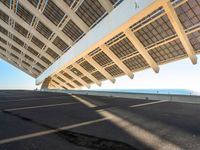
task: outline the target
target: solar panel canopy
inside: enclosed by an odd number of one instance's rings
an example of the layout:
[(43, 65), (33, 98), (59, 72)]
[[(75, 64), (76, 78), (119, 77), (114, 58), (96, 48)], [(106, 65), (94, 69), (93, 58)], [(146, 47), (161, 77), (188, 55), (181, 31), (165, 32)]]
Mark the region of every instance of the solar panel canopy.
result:
[[(136, 72), (150, 68), (158, 74), (160, 65), (186, 58), (190, 59), (192, 64), (197, 64), (197, 59), (196, 55), (200, 53), (200, 0), (145, 0), (150, 3), (142, 9), (141, 2), (128, 0), (0, 0), (0, 58), (6, 61), (33, 77), (37, 79), (46, 75), (44, 79), (36, 84), (42, 83), (42, 88), (79, 89), (82, 87), (90, 87), (91, 84), (96, 84), (100, 86), (105, 79), (115, 83), (117, 77), (126, 75), (132, 79)], [(127, 5), (131, 4), (132, 9), (137, 12), (127, 21), (123, 23), (113, 31), (107, 31), (108, 34), (95, 43), (90, 45), (90, 42), (82, 42), (91, 40), (91, 34), (95, 36), (94, 32), (110, 18)], [(78, 47), (85, 53), (72, 57), (76, 52), (76, 46), (84, 44), (89, 47), (83, 50), (81, 46)], [(105, 23), (115, 24), (119, 18), (112, 19)], [(61, 62), (64, 56), (72, 60), (62, 64)], [(56, 65), (54, 71), (50, 68)], [(50, 70), (51, 74), (47, 74)]]

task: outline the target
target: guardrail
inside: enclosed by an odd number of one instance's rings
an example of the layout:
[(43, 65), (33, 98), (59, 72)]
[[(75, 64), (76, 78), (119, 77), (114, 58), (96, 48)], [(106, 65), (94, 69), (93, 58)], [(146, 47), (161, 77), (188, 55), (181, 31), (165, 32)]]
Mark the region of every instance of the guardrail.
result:
[(200, 105), (200, 96), (184, 95), (166, 94), (157, 94), (137, 93), (119, 92), (100, 91), (96, 91), (82, 90), (70, 90), (52, 89), (41, 89), (41, 91), (49, 92), (64, 93), (70, 94), (83, 95), (103, 96), (113, 97), (130, 98), (134, 99), (151, 100), (167, 100), (176, 102), (193, 103), (199, 103)]

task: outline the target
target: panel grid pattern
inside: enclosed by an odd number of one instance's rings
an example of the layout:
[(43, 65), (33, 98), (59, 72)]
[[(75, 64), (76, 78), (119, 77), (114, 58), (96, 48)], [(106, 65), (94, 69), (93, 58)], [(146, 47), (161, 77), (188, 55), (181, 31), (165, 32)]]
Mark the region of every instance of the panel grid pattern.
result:
[(57, 47), (62, 51), (66, 50), (69, 46), (60, 38), (57, 36), (53, 42), (53, 44)]
[(62, 74), (67, 78), (70, 80), (73, 80), (74, 78), (65, 72), (61, 72), (61, 74)]
[[(6, 47), (1, 46), (1, 52), (7, 56), (11, 56), (11, 62), (18, 62), (19, 68), (25, 68), (32, 76), (37, 76), (50, 66), (55, 61), (60, 57), (59, 55), (65, 52), (87, 33), (82, 32), (81, 24), (77, 24), (77, 18), (71, 18), (51, 0), (28, 0), (36, 9), (37, 11), (41, 11), (41, 15), (53, 23), (58, 30), (51, 28), (42, 20), (33, 15), (35, 11), (30, 11), (27, 6), (17, 1), (2, 0), (0, 2), (5, 9), (0, 9), (0, 19), (7, 23), (0, 25), (0, 32), (10, 38), (10, 42), (0, 37), (1, 43), (8, 44)], [(121, 60), (127, 67), (127, 68), (134, 72), (150, 67), (146, 60), (139, 53), (131, 42), (120, 29), (114, 36), (107, 39), (101, 44), (106, 44), (110, 49), (119, 59), (113, 62), (111, 56), (105, 54), (99, 47), (100, 45), (94, 46), (92, 52), (90, 48), (89, 49), (85, 56), (78, 57), (73, 61), (79, 65), (98, 80), (101, 81), (123, 75), (125, 71), (124, 72), (123, 66), (117, 66), (121, 64), (116, 62)], [(187, 56), (187, 54), (176, 34), (163, 8), (159, 6), (157, 10), (152, 10), (150, 14), (142, 18), (137, 22), (133, 21), (129, 26), (146, 49), (149, 54), (157, 64), (161, 64)], [(188, 0), (187, 2), (175, 8), (177, 14), (186, 31), (188, 38), (196, 53), (200, 50), (200, 31), (198, 30), (200, 22), (200, 0)], [(98, 1), (88, 0), (78, 1), (80, 0), (63, 0), (81, 20), (92, 29), (107, 13), (103, 6)], [(78, 68), (75, 68), (73, 63), (66, 67), (68, 71), (72, 71), (75, 75), (74, 77), (69, 76), (67, 73), (60, 71), (68, 79), (79, 86), (83, 86), (78, 79), (79, 78), (89, 84), (94, 82), (86, 75), (80, 72)], [(105, 70), (105, 71), (98, 67), (96, 68), (95, 64), (91, 64), (84, 59), (87, 54)], [(18, 32), (23, 36), (16, 36), (15, 33), (7, 31), (6, 27), (1, 27), (8, 25)], [(115, 7), (123, 0), (109, 0)], [(67, 40), (63, 38), (64, 34), (72, 40), (73, 44), (69, 46)], [(4, 52), (7, 47), (11, 48), (12, 52), (10, 53)], [(176, 4), (183, 1), (172, 1), (174, 8)], [(26, 54), (27, 51), (34, 55), (33, 58)], [(5, 14), (9, 8), (13, 14)], [(27, 44), (25, 43), (24, 37), (27, 38)], [(65, 82), (65, 78), (62, 78), (61, 82)], [(191, 31), (195, 29), (195, 33)], [(30, 45), (26, 45), (31, 41)], [(60, 33), (55, 33), (60, 30)], [(14, 40), (14, 45), (11, 44)], [(47, 39), (46, 41), (43, 37)]]
[(18, 3), (17, 7), (17, 11), (16, 14), (26, 22), (29, 24), (31, 24), (32, 18), (33, 20), (33, 15), (19, 3)]
[(91, 84), (92, 82), (88, 77), (84, 76), (85, 77), (80, 78), (88, 84)]
[(73, 67), (71, 70), (74, 74), (78, 76), (82, 76), (83, 74), (77, 69)]
[(35, 45), (42, 49), (43, 48), (45, 44), (40, 40), (34, 36), (33, 36), (31, 40)]
[(35, 60), (29, 56), (25, 54), (25, 56), (24, 57), (30, 61), (33, 62)]
[(124, 57), (132, 53), (137, 53), (137, 51), (135, 47), (133, 45), (128, 39), (129, 38), (125, 38), (123, 39), (110, 47), (110, 48), (115, 55), (120, 58)]
[(19, 24), (16, 22), (15, 25), (14, 29), (19, 32), (19, 33), (25, 37), (27, 36), (28, 32), (28, 31)]
[(193, 26), (194, 25), (198, 24), (200, 21), (200, 1), (198, 0), (188, 0), (187, 2), (180, 6), (181, 7), (176, 8), (176, 12), (179, 18), (185, 29), (186, 29)]
[(45, 69), (46, 69), (44, 66), (37, 62), (36, 65), (40, 67), (40, 68), (44, 70)]
[(112, 61), (103, 51), (97, 54), (98, 55), (93, 56), (93, 58), (99, 65), (104, 66), (109, 64), (113, 62)]
[(1, 0), (2, 3), (9, 8), (10, 6), (10, 0)]
[(87, 72), (94, 72), (92, 71), (96, 70), (89, 62), (85, 61), (81, 63), (80, 66), (84, 68)]
[(72, 81), (77, 85), (79, 86), (83, 86), (81, 83), (76, 80)]
[(58, 7), (55, 5), (55, 3), (50, 0), (48, 0), (48, 3), (46, 5), (45, 10), (44, 8), (43, 14), (52, 22), (57, 26), (64, 16), (65, 15), (63, 11)]
[(39, 0), (27, 0), (35, 7), (37, 7), (39, 2)]
[(140, 54), (138, 55), (133, 57), (125, 60), (123, 62), (130, 70), (135, 71), (141, 68), (145, 68), (149, 66), (142, 56)]
[(14, 46), (12, 44), (11, 49), (20, 54), (21, 54), (21, 50), (20, 50)]
[(36, 30), (40, 33), (47, 39), (51, 36), (52, 32), (51, 30), (42, 23), (41, 24), (40, 20), (37, 26)]
[(20, 40), (20, 39), (13, 35), (13, 40), (19, 44), (19, 45), (23, 46), (24, 44), (24, 42)]
[(110, 66), (109, 66), (105, 68), (106, 71), (113, 76), (118, 76), (123, 74), (123, 71), (115, 64)]
[(192, 33), (188, 35), (189, 41), (190, 39), (191, 44), (193, 47), (195, 51), (196, 51), (200, 50), (200, 31), (198, 31), (193, 33)]
[(37, 56), (39, 53), (33, 49), (33, 48), (29, 46), (29, 47), (26, 49), (34, 55)]
[(48, 59), (43, 56), (40, 58), (40, 59), (47, 64), (50, 65), (51, 63)]
[(149, 46), (149, 45), (161, 40), (165, 39), (165, 38), (175, 34), (175, 32), (169, 20), (166, 15), (165, 15), (160, 18), (149, 24), (144, 27), (136, 32), (135, 33), (136, 36), (145, 47)]
[(56, 59), (60, 56), (58, 54), (54, 52), (51, 48), (48, 48), (46, 51), (47, 55), (48, 54), (55, 59)]
[(5, 44), (7, 44), (7, 41), (0, 37), (0, 41)]
[(8, 32), (7, 30), (0, 25), (0, 32), (7, 36)]
[(69, 20), (69, 21), (65, 26), (62, 31), (71, 39), (74, 41), (78, 39), (83, 33), (83, 31), (71, 20)]
[(98, 71), (95, 72), (91, 74), (96, 78), (96, 79), (102, 81), (100, 80), (105, 80), (107, 78)]
[(170, 42), (166, 44), (156, 48), (149, 51), (149, 53), (156, 62), (159, 63), (166, 61), (169, 59), (171, 59), (182, 55), (186, 55), (186, 53), (180, 41), (181, 40), (177, 40)]
[(4, 21), (4, 22), (8, 24), (9, 20), (9, 16), (2, 11), (0, 9), (0, 19)]
[[(71, 4), (74, 2), (74, 0), (64, 0), (65, 3), (68, 4), (69, 6), (71, 6)], [(76, 0), (75, 1), (76, 1)]]
[(93, 1), (89, 0), (84, 0), (84, 1), (81, 6), (80, 6), (76, 12), (77, 14), (89, 27), (93, 25), (95, 22), (96, 21), (106, 12), (105, 10), (98, 1), (98, 0)]

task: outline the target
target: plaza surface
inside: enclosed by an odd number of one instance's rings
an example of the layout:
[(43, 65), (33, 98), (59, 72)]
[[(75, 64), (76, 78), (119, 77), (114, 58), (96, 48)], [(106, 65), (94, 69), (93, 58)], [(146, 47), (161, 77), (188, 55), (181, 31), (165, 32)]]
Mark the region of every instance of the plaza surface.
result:
[(3, 150), (62, 150), (112, 150), (158, 149), (186, 149), (195, 150), (200, 148), (200, 118), (199, 114), (200, 108), (199, 104), (172, 102), (165, 100), (158, 101), (150, 100), (129, 99), (109, 97), (82, 95), (74, 95), (36, 91), (4, 90), (0, 90), (0, 149)]

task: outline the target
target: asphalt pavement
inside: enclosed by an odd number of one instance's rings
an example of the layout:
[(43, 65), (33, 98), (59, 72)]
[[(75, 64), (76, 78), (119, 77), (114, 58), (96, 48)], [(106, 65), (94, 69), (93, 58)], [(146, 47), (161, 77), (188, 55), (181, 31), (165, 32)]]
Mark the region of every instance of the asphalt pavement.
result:
[(159, 101), (151, 100), (144, 100), (97, 96), (79, 95), (72, 95), (60, 93), (55, 93), (35, 91), (13, 90), (0, 90), (0, 150), (126, 150), (155, 149), (171, 150), (175, 149), (196, 150), (200, 149), (200, 104), (173, 102), (163, 100)]

